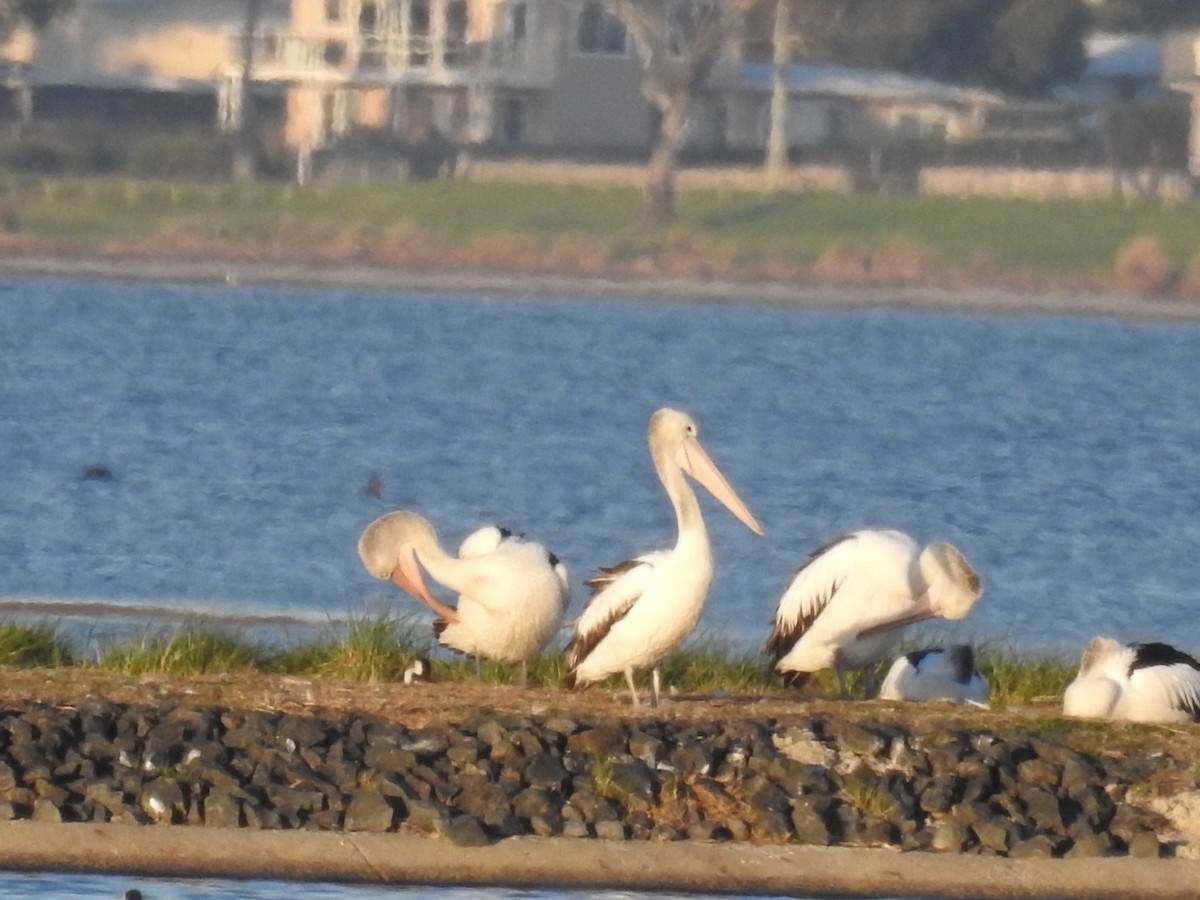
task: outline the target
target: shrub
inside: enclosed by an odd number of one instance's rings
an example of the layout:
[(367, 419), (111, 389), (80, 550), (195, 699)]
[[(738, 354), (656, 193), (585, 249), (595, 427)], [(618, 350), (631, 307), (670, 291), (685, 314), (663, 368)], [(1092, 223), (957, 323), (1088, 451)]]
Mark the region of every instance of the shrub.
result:
[(1118, 288), (1122, 290), (1139, 294), (1158, 294), (1169, 288), (1175, 276), (1169, 257), (1162, 241), (1157, 236), (1143, 235), (1132, 238), (1121, 246), (1116, 253), (1114, 272)]
[(1181, 276), (1178, 291), (1181, 296), (1194, 299), (1200, 299), (1200, 249), (1190, 259)]

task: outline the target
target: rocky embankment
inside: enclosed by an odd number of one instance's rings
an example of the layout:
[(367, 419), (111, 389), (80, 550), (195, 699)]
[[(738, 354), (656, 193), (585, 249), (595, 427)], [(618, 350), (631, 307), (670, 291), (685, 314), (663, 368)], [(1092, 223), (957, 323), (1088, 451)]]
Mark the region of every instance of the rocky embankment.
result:
[(1130, 787), (1188, 773), (1187, 765), (1157, 752), (1091, 755), (1039, 737), (1005, 737), (985, 729), (846, 721), (824, 714), (714, 722), (524, 715), (476, 708), (457, 721), (409, 727), (351, 711), (321, 716), (175, 704), (146, 705), (91, 699), (79, 704), (11, 703), (0, 712), (0, 818), (229, 827), (435, 834), (460, 845), (480, 845), (524, 834), (624, 841), (707, 840), (867, 846), (1022, 857), (1171, 856), (1162, 817), (1129, 801)]

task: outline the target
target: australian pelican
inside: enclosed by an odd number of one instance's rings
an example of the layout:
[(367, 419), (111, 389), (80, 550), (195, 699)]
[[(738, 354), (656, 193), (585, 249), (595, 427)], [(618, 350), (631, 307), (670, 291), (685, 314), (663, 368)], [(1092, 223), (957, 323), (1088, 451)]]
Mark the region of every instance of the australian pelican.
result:
[(1084, 650), (1078, 674), (1064, 692), (1063, 711), (1066, 716), (1162, 723), (1178, 723), (1200, 721), (1200, 661), (1166, 643), (1156, 642), (1123, 644), (1111, 638), (1094, 637)]
[[(525, 684), (528, 660), (538, 653), (556, 633), (569, 600), (569, 579), (565, 565), (541, 544), (491, 525), (477, 531), (464, 541), (458, 557), (449, 555), (441, 546), (431, 524), (414, 511), (393, 511), (375, 520), (362, 532), (357, 549), (365, 567), (376, 578), (389, 580), (431, 608), (438, 616), (433, 627), (441, 644), (472, 657), (520, 663)], [(425, 585), (422, 569), (435, 581), (460, 595), (456, 608), (437, 600)]]
[(599, 570), (587, 583), (594, 589), (587, 606), (576, 622), (574, 634), (567, 647), (568, 684), (572, 687), (586, 685), (616, 673), (624, 673), (635, 707), (639, 702), (633, 676), (634, 669), (652, 667), (652, 705), (658, 705), (660, 692), (659, 662), (682, 644), (698, 622), (713, 574), (711, 549), (697, 497), (684, 476), (685, 472), (704, 486), (751, 530), (762, 536), (763, 529), (698, 442), (696, 422), (686, 413), (663, 407), (651, 416), (647, 438), (655, 468), (676, 513), (678, 536), (674, 549), (650, 552), (629, 561)]
[(933, 543), (922, 549), (912, 537), (894, 530), (860, 530), (843, 536), (815, 550), (782, 595), (765, 649), (789, 684), (802, 685), (812, 672), (834, 668), (843, 698), (848, 696), (844, 674), (847, 669), (870, 668), (890, 653), (903, 637), (903, 627), (934, 616), (960, 620), (969, 612), (981, 593), (981, 581), (959, 550), (948, 543)]

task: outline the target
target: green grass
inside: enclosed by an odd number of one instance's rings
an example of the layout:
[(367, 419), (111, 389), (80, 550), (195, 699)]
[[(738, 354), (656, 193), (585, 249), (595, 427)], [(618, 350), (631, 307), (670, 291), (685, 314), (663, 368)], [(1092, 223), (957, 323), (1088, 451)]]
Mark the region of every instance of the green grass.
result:
[(74, 655), (68, 642), (58, 634), (57, 628), (52, 625), (29, 625), (10, 623), (0, 623), (0, 664), (22, 667), (48, 667), (70, 665), (74, 662)]
[(198, 625), (186, 627), (166, 637), (147, 637), (112, 648), (102, 656), (98, 664), (100, 668), (133, 676), (152, 675), (196, 676), (242, 672), (263, 668), (264, 654), (256, 645), (214, 627)]
[(317, 244), (331, 231), (357, 231), (384, 241), (422, 234), (455, 246), (493, 237), (548, 242), (567, 234), (593, 241), (614, 262), (658, 253), (671, 246), (724, 247), (738, 264), (774, 257), (811, 262), (836, 243), (872, 246), (903, 239), (928, 249), (938, 260), (966, 265), (986, 259), (997, 267), (1040, 274), (1091, 274), (1111, 271), (1116, 250), (1135, 235), (1157, 235), (1179, 267), (1200, 251), (1200, 204), (1123, 203), (1104, 201), (1035, 201), (895, 195), (794, 194), (775, 197), (743, 192), (681, 192), (676, 224), (664, 232), (645, 226), (639, 192), (631, 188), (430, 181), (376, 185), (291, 185), (264, 183), (242, 188), (220, 183), (184, 183), (113, 178), (10, 178), (0, 180), (0, 192), (24, 235), (69, 239), (84, 244), (153, 237), (185, 230), (233, 242), (288, 239), (313, 228)]
[(329, 637), (283, 651), (269, 661), (270, 669), (288, 674), (305, 674), (368, 682), (399, 680), (412, 660), (430, 655), (431, 643), (426, 634), (429, 627), (413, 617), (397, 617), (386, 611), (351, 616), (345, 637)]
[(999, 707), (1029, 704), (1048, 697), (1059, 697), (1078, 671), (1078, 662), (1067, 662), (1055, 657), (1024, 655), (1013, 647), (989, 649), (985, 646), (980, 652), (977, 664), (981, 672), (988, 679), (991, 706)]
[[(476, 661), (437, 647), (424, 619), (382, 611), (351, 615), (345, 628), (286, 648), (269, 647), (203, 622), (190, 623), (168, 634), (148, 630), (108, 649), (97, 663), (85, 663), (57, 625), (0, 623), (0, 665), (23, 667), (95, 665), (101, 669), (131, 675), (207, 675), (255, 671), (369, 682), (397, 681), (416, 657), (435, 658), (435, 680), (454, 683), (518, 684), (520, 665), (483, 660), (477, 675)], [(763, 655), (734, 649), (711, 635), (700, 634), (661, 663), (663, 695), (675, 690), (683, 694), (777, 695), (784, 697), (836, 696), (839, 688), (832, 672), (816, 673), (803, 693), (783, 689)], [(989, 682), (992, 708), (1038, 704), (1059, 696), (1076, 673), (1077, 661), (1029, 654), (1006, 642), (979, 642), (976, 663)], [(562, 688), (567, 674), (561, 652), (545, 652), (528, 663), (530, 687)], [(851, 696), (861, 697), (864, 689), (864, 674), (850, 671), (846, 677)], [(623, 676), (615, 675), (603, 681), (603, 688), (623, 693), (626, 688)], [(650, 672), (637, 673), (638, 692), (648, 699)], [(881, 680), (891, 660), (877, 666), (877, 680)]]

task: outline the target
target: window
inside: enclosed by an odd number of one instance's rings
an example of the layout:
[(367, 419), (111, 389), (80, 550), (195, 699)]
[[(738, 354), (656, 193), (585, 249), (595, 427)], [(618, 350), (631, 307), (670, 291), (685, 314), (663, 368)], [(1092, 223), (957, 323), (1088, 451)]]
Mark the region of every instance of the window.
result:
[(445, 19), (446, 41), (443, 57), (443, 64), (449, 68), (460, 68), (464, 66), (466, 61), (466, 50), (468, 27), (468, 8), (465, 0), (453, 0), (445, 8)]
[(340, 41), (325, 41), (323, 51), (323, 60), (326, 65), (333, 66), (340, 66), (346, 61), (346, 46), (344, 42)]
[(523, 2), (515, 4), (512, 8), (511, 29), (512, 37), (514, 41), (521, 41), (525, 39), (527, 32), (527, 4)]
[(429, 63), (429, 37), (431, 29), (431, 14), (428, 0), (412, 0), (409, 7), (408, 24), (408, 34), (410, 39), (409, 50), (409, 64), (415, 67), (426, 67)]
[(600, 55), (624, 55), (626, 51), (626, 28), (620, 20), (606, 9), (602, 3), (593, 0), (585, 4), (580, 14), (577, 38), (577, 49), (581, 54)]
[(342, 0), (325, 0), (325, 19), (329, 22), (340, 22), (342, 19)]
[(379, 28), (379, 15), (377, 6), (375, 0), (364, 0), (360, 8), (359, 21), (359, 32), (366, 34), (375, 33)]

